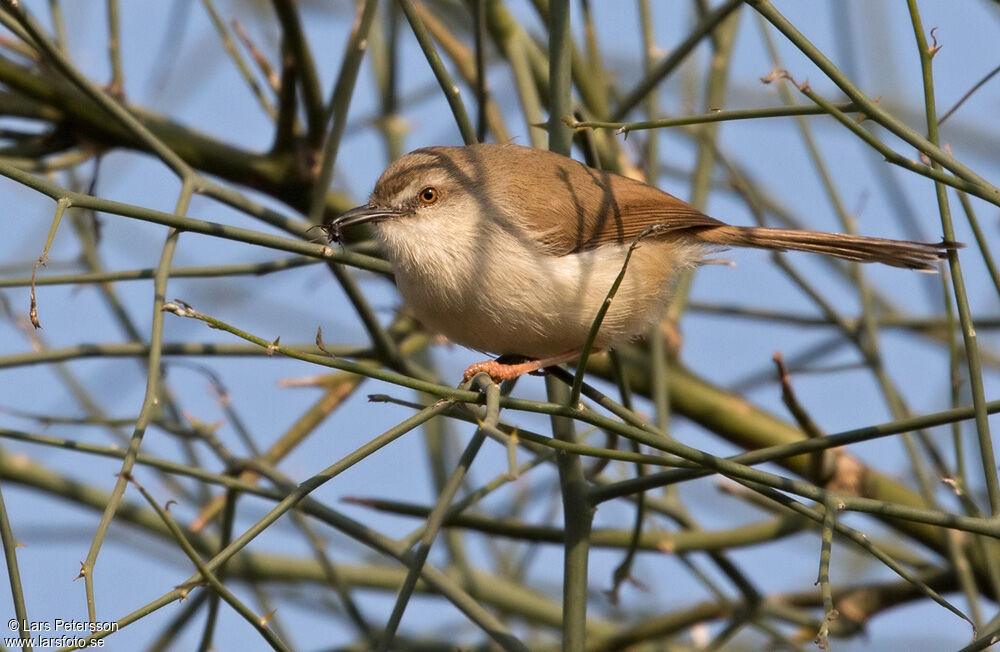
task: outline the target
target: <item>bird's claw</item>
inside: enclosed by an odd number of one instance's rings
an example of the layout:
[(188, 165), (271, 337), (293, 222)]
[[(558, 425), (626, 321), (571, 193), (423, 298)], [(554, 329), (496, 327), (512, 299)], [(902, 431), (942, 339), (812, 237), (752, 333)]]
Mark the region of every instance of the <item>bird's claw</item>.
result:
[(510, 378), (509, 374), (511, 365), (505, 365), (492, 360), (471, 364), (463, 373), (463, 384), (469, 382), (477, 375), (481, 373), (487, 374), (494, 383), (499, 383)]

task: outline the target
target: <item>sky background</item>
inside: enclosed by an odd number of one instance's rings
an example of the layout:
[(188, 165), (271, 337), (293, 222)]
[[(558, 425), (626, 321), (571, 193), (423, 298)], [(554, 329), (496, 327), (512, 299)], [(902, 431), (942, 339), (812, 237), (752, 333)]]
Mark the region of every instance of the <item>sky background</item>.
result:
[[(266, 150), (273, 128), (229, 60), (199, 2), (121, 2), (126, 91), (129, 100), (249, 150)], [(869, 94), (923, 132), (919, 65), (904, 2), (847, 0), (840, 2), (776, 2), (777, 7)], [(310, 343), (321, 325), (327, 342), (366, 344), (365, 334), (333, 278), (322, 265), (262, 277), (170, 280), (168, 295), (258, 335), (288, 343)], [(18, 554), (31, 620), (86, 618), (83, 583), (73, 582), (100, 516), (8, 483), (2, 489), (18, 540), (26, 544)], [(828, 118), (811, 120), (839, 191), (863, 234), (910, 238), (895, 215), (908, 212), (927, 240), (942, 237), (932, 182), (891, 168), (906, 201), (893, 200), (876, 171), (882, 160)], [(682, 323), (684, 363), (715, 384), (731, 388), (770, 368), (775, 350), (792, 356), (829, 337), (829, 329), (786, 326), (689, 312)], [(792, 119), (722, 124), (719, 146), (817, 231), (839, 228)], [(939, 113), (948, 108), (997, 63), (996, 37), (1000, 14), (991, 2), (921, 2), (922, 20), (944, 46), (934, 60)], [(176, 548), (116, 524), (97, 563), (98, 614), (113, 620), (167, 591), (191, 573)], [(414, 432), (336, 478), (314, 496), (390, 536), (403, 536), (420, 522), (381, 516), (339, 501), (347, 495), (434, 501), (422, 438)], [(318, 369), (295, 360), (211, 359), (257, 441), (269, 443), (319, 396), (316, 389), (279, 389), (277, 380), (314, 375)], [(410, 410), (365, 401), (370, 392), (413, 398), (399, 388), (368, 380), (346, 406), (280, 466), (287, 475), (303, 480), (406, 417)], [(761, 251), (727, 251), (737, 267), (711, 266), (696, 274), (692, 301), (820, 314)], [(794, 376), (796, 392), (820, 426), (830, 433), (893, 419), (868, 370), (842, 369)], [(969, 640), (969, 625), (928, 601), (880, 615), (861, 638), (834, 642), (837, 650), (953, 650)], [(881, 340), (887, 368), (916, 414), (950, 408), (947, 355), (913, 334), (886, 330)], [(52, 286), (37, 290), (44, 337), (52, 348), (123, 339), (95, 287)], [(378, 107), (371, 69), (363, 65), (333, 184), (362, 202), (386, 163), (378, 132), (362, 126)], [(942, 128), (942, 137), (964, 163), (995, 183), (999, 178), (1000, 81), (994, 80), (972, 97)], [(101, 163), (97, 195), (171, 212), (180, 186), (164, 167), (149, 156), (113, 151)], [(27, 266), (40, 253), (52, 214), (52, 201), (1, 178), (0, 262)], [(731, 553), (767, 591), (807, 590), (815, 578), (820, 543), (815, 535), (797, 535), (776, 543)], [(780, 104), (776, 88), (759, 82), (773, 68), (761, 44), (759, 19), (744, 7), (731, 68), (727, 110)], [(647, 588), (625, 587), (621, 609), (630, 613), (684, 605), (709, 596), (672, 557), (643, 554), (634, 569)], [(80, 360), (69, 364), (113, 416), (135, 416), (141, 404), (146, 375), (137, 360)], [(636, 12), (632, 2), (592, 1), (607, 65), (627, 89), (640, 78)], [(298, 650), (317, 650), (349, 639), (350, 632), (313, 603), (317, 591), (291, 586), (274, 591), (284, 598), (278, 613)], [(0, 406), (50, 414), (81, 414), (47, 366), (0, 370)], [(325, 90), (330, 88), (339, 68), (353, 3), (312, 1), (301, 4)], [(64, 2), (71, 58), (93, 80), (108, 78), (104, 3)], [(166, 229), (105, 214), (101, 249), (109, 269), (153, 267)], [(863, 270), (872, 283), (915, 316), (940, 314), (939, 278), (872, 265)], [(766, 517), (741, 501), (719, 494), (711, 479), (682, 485), (680, 492), (705, 529), (731, 527)], [(112, 488), (120, 462), (8, 442), (3, 454), (29, 456), (106, 491)], [(443, 100), (436, 95), (402, 109), (410, 129), (405, 149), (462, 142)], [(193, 234), (183, 234), (174, 267), (262, 261), (278, 257), (274, 252)], [(181, 405), (203, 422), (223, 418), (201, 373), (168, 360), (168, 380)], [(408, 608), (400, 631), (428, 631), (428, 623), (475, 638), (474, 628), (443, 599), (417, 597)], [(222, 16), (238, 18), (273, 61), (279, 35), (267, 4), (219, 0)], [(790, 258), (845, 315), (858, 315), (857, 295), (819, 260), (799, 253)], [(960, 254), (974, 315), (997, 316), (999, 302), (975, 246)], [(900, 439), (890, 437), (851, 448), (852, 453), (886, 473), (913, 483)], [(657, 41), (666, 53), (691, 25), (691, 2), (652, 2)], [(665, 115), (702, 112), (684, 101), (685, 75), (704, 70), (710, 53), (703, 43), (680, 71), (658, 89)], [(435, 82), (418, 47), (403, 28), (401, 98), (419, 95)], [(111, 638), (109, 650), (141, 649), (181, 607), (172, 604)], [(505, 68), (492, 66), (489, 78), (515, 143), (529, 144)], [(263, 642), (232, 610), (222, 608), (216, 646), (220, 650), (259, 649)], [(839, 91), (778, 35), (785, 68), (828, 98), (840, 100)], [(837, 544), (831, 576), (894, 578), (892, 572)], [(151, 325), (152, 282), (118, 283), (121, 298), (144, 334)], [(302, 538), (285, 519), (254, 543), (254, 549), (309, 556)], [(532, 585), (558, 595), (562, 549), (548, 545), (533, 562)], [(189, 216), (267, 231), (269, 227), (196, 195)], [(167, 317), (165, 341), (234, 341), (199, 322)], [(711, 193), (705, 212), (736, 225), (753, 223), (739, 199), (722, 189)], [(400, 298), (386, 281), (360, 272), (356, 275), (382, 318), (389, 320)], [(481, 354), (445, 345), (432, 353), (442, 379), (454, 379)], [(691, 140), (664, 130), (660, 135), (662, 159), (688, 171), (696, 155)], [(731, 445), (679, 419), (672, 433), (686, 443), (720, 455), (736, 452)], [(471, 469), (474, 487), (505, 470), (505, 450), (489, 441)], [(607, 589), (621, 552), (600, 550), (593, 554), (590, 577), (594, 591)], [(787, 419), (777, 386), (769, 381), (747, 390), (747, 399)], [(64, 224), (51, 252), (53, 274), (77, 255), (77, 241)], [(633, 512), (615, 501), (597, 511), (596, 527), (630, 527)], [(359, 592), (359, 602), (377, 626), (391, 607), (393, 595)], [(363, 561), (367, 552), (326, 528), (334, 560)], [(27, 351), (30, 345), (12, 324), (0, 321), (0, 355)], [(177, 444), (155, 427), (146, 436), (143, 450), (167, 457), (180, 455)], [(83, 441), (108, 443), (103, 429), (52, 425), (47, 432)], [(240, 502), (239, 532), (260, 517), (270, 504), (249, 497)], [(990, 241), (997, 244), (997, 208), (973, 200)], [(846, 345), (816, 364), (824, 369), (858, 362), (856, 350)], [(542, 29), (528, 2), (510, 1), (509, 8), (538, 34)], [(689, 194), (688, 180), (664, 175), (659, 187), (685, 199)], [(529, 377), (516, 388), (519, 396), (543, 399), (542, 380)], [(886, 532), (867, 518), (846, 514), (844, 521), (874, 536)], [(974, 241), (956, 200), (952, 202), (959, 241)], [(17, 311), (27, 312), (27, 289), (2, 291)], [(0, 413), (2, 426), (39, 431), (35, 422)], [(553, 468), (526, 477), (522, 490), (552, 482)], [(170, 496), (146, 469), (138, 471), (163, 503)], [(1000, 397), (997, 370), (987, 370), (986, 398)], [(557, 507), (555, 495), (529, 512), (541, 521)], [(455, 446), (463, 447), (473, 428), (451, 423)], [(612, 620), (616, 611), (595, 597), (592, 614)], [(517, 414), (523, 426), (545, 433), (547, 421)], [(994, 331), (979, 331), (983, 348), (1000, 347)], [(486, 506), (505, 505), (517, 488), (490, 497)], [(48, 25), (46, 2), (24, 4)], [(951, 454), (948, 429), (935, 429), (935, 438)], [(224, 424), (218, 435), (236, 448), (234, 429)], [(967, 449), (977, 455), (974, 430), (966, 427)], [(183, 641), (194, 647), (201, 628), (194, 627)], [(645, 135), (635, 133), (624, 146), (637, 149)], [(469, 545), (481, 554), (485, 541), (473, 535)], [(195, 512), (181, 504), (175, 514), (188, 520)], [(7, 595), (2, 596), (0, 612), (14, 614)], [(898, 151), (915, 156), (903, 143), (888, 139)]]

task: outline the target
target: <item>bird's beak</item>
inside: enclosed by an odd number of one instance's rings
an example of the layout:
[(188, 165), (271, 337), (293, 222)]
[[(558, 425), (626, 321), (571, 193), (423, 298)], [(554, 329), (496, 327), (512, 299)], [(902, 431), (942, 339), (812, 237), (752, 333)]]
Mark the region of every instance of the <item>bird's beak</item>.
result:
[(361, 224), (378, 222), (400, 215), (399, 211), (395, 209), (379, 207), (368, 204), (351, 209), (340, 215), (322, 227), (331, 242), (342, 242), (341, 232), (343, 228)]

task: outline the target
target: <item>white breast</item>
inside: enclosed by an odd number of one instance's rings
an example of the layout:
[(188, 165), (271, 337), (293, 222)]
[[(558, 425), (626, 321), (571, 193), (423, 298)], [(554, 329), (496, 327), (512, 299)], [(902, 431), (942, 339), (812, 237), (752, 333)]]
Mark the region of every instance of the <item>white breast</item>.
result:
[[(395, 271), (397, 286), (408, 306), (426, 326), (469, 348), (496, 353), (514, 353), (536, 358), (559, 355), (582, 348), (594, 318), (620, 270), (627, 246), (603, 246), (594, 250), (556, 257), (542, 252), (534, 240), (515, 227), (484, 219), (451, 220), (440, 216), (420, 216), (379, 223), (377, 232)], [(669, 297), (670, 282), (679, 265), (687, 266), (700, 259), (700, 249), (677, 243), (647, 242), (634, 252), (625, 278), (604, 321), (595, 347), (602, 350), (641, 333), (659, 316)]]

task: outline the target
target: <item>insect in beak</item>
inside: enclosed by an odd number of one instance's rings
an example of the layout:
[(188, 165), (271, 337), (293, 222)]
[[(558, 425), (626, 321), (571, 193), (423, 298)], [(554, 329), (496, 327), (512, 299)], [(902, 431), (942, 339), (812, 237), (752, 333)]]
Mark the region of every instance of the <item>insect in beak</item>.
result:
[(322, 226), (330, 242), (342, 243), (342, 228), (367, 223), (374, 223), (395, 217), (400, 214), (398, 210), (390, 208), (384, 208), (371, 205), (364, 205), (349, 210)]

